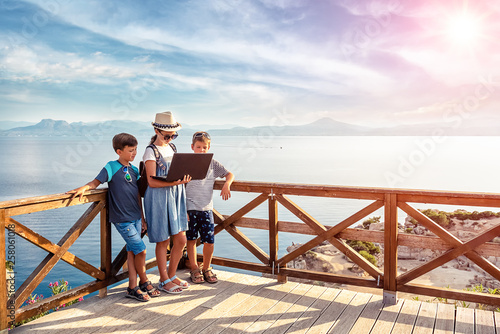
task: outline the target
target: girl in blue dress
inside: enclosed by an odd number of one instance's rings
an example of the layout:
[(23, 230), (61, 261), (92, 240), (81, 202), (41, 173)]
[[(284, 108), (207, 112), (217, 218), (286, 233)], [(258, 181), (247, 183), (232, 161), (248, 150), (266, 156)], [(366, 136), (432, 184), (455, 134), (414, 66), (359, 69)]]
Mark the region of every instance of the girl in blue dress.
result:
[[(192, 179), (187, 175), (181, 180), (170, 182), (154, 179), (150, 176), (161, 176), (167, 173), (176, 147), (170, 142), (177, 137), (176, 131), (181, 130), (181, 124), (177, 122), (171, 112), (156, 113), (155, 122), (152, 123), (155, 133), (143, 156), (148, 180), (148, 186), (144, 198), (144, 205), (149, 241), (156, 243), (155, 251), (160, 278), (159, 289), (168, 293), (179, 294), (190, 285), (176, 276), (176, 272), (186, 241), (185, 232), (188, 228), (185, 188), (184, 184)], [(167, 248), (170, 242), (169, 238), (172, 238), (172, 248), (170, 252), (170, 260), (167, 271)]]

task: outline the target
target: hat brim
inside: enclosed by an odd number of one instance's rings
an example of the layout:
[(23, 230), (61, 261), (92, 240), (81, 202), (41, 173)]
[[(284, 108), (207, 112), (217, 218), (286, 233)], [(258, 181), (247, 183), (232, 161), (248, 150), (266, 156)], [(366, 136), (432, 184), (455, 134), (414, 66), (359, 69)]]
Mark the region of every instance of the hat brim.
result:
[(166, 131), (177, 131), (181, 129), (183, 129), (182, 128), (181, 124), (177, 122), (176, 124), (171, 125), (161, 124), (153, 122), (151, 123), (153, 127), (159, 130)]

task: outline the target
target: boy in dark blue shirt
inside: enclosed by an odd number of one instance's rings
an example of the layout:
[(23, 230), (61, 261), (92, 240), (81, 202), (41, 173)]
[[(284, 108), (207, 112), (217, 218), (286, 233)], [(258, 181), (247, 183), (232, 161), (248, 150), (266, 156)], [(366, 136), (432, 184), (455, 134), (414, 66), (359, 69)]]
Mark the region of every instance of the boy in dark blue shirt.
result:
[[(136, 157), (138, 141), (135, 137), (126, 133), (121, 133), (113, 136), (113, 146), (120, 159), (107, 163), (94, 180), (83, 186), (67, 192), (73, 195), (72, 199), (79, 195), (81, 200), (85, 191), (97, 188), (101, 183), (108, 182), (109, 221), (114, 225), (126, 243), (129, 278), (129, 284), (126, 297), (145, 302), (152, 297), (157, 297), (160, 293), (147, 278), (145, 265), (146, 253), (146, 247), (141, 237), (141, 232), (147, 228), (143, 217), (141, 200), (138, 189), (137, 182), (140, 176), (137, 168), (129, 163)], [(137, 285), (137, 274), (141, 280)]]

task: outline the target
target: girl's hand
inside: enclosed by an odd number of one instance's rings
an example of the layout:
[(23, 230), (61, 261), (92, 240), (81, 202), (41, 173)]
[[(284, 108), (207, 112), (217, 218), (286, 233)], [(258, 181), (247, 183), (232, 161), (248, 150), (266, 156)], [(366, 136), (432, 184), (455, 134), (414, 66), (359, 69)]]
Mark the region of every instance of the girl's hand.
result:
[(191, 179), (192, 179), (190, 175), (184, 175), (184, 178), (182, 180), (180, 179), (174, 182), (174, 186), (175, 185), (185, 184), (191, 181)]

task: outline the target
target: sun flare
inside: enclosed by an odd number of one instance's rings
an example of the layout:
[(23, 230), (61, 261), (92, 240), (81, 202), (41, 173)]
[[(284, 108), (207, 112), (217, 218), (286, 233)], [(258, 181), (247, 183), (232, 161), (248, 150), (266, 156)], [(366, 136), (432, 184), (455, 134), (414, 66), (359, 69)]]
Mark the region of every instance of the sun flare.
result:
[(456, 43), (461, 44), (471, 44), (479, 38), (481, 34), (481, 23), (479, 19), (469, 14), (463, 13), (449, 19), (448, 24), (448, 28), (447, 32), (451, 40)]

